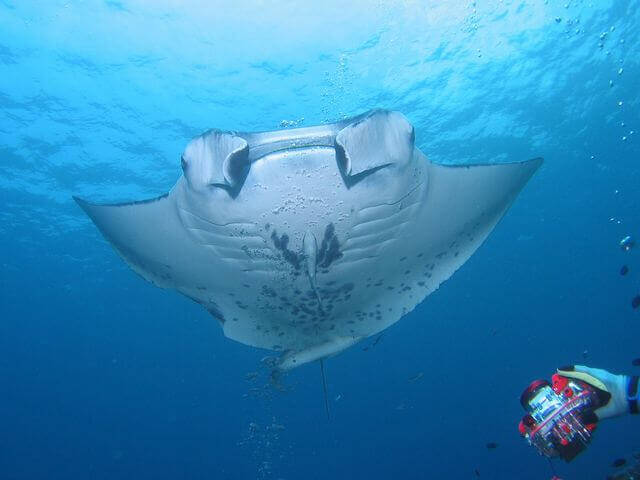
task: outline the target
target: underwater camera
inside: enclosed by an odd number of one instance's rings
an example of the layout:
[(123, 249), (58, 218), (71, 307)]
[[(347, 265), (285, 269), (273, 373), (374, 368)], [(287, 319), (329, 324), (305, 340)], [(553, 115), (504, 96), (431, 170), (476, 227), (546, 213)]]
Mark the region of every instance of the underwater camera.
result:
[(523, 392), (520, 400), (524, 409), (528, 412), (519, 423), (519, 431), (541, 454), (549, 458), (559, 457), (568, 462), (572, 460), (587, 447), (590, 442), (592, 434), (596, 427), (597, 418), (592, 411), (600, 406), (601, 398), (593, 387), (581, 381), (553, 374), (551, 384), (545, 380), (535, 380)]

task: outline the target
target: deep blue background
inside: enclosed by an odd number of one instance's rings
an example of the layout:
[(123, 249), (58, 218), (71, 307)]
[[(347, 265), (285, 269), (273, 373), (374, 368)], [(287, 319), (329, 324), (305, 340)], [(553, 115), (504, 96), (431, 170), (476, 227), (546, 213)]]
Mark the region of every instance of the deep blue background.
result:
[[(519, 394), (532, 378), (550, 376), (556, 366), (576, 362), (632, 373), (631, 359), (639, 356), (640, 311), (631, 310), (631, 298), (640, 292), (640, 251), (621, 252), (617, 242), (628, 233), (640, 240), (640, 1), (441, 1), (329, 2), (317, 9), (312, 2), (44, 1), (0, 0), (0, 479), (177, 479), (475, 478), (530, 479), (550, 478), (549, 466), (518, 437)], [(361, 344), (326, 362), (332, 421), (325, 421), (319, 366), (307, 365), (287, 376), (285, 394), (271, 389), (260, 360), (266, 353), (226, 340), (215, 321), (198, 306), (172, 292), (154, 288), (128, 270), (70, 198), (74, 194), (100, 201), (144, 199), (167, 191), (180, 173), (178, 157), (189, 138), (208, 128), (259, 130), (326, 122), (377, 107), (401, 110), (416, 127), (418, 145), (432, 160), (449, 163), (505, 161), (544, 155), (546, 162), (487, 241), (461, 270), (366, 352)], [(604, 478), (614, 457), (629, 456), (640, 447), (638, 419), (630, 417), (603, 422), (590, 450), (570, 465), (555, 465), (564, 478)], [(623, 263), (632, 269), (625, 278), (617, 273)], [(244, 376), (256, 370), (261, 376), (249, 381)], [(488, 441), (500, 444), (496, 450), (485, 449)]]

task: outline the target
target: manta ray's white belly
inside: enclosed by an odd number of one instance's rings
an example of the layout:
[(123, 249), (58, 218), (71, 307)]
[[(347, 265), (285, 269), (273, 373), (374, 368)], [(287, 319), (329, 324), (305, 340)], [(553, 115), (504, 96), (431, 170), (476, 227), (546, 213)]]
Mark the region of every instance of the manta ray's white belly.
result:
[[(210, 281), (187, 293), (205, 305), (210, 304), (219, 311), (225, 334), (231, 338), (255, 346), (279, 350), (301, 350), (339, 338), (362, 338), (376, 333), (395, 321), (426, 295), (434, 264), (423, 259), (414, 235), (407, 231), (418, 213), (428, 185), (425, 170), (398, 177), (394, 187), (367, 198), (346, 187), (337, 167), (334, 150), (329, 147), (273, 153), (254, 163), (238, 198), (208, 218), (190, 209), (188, 204), (180, 206), (181, 217), (185, 226), (200, 244), (211, 251), (212, 261), (220, 263), (220, 269), (212, 271)], [(304, 242), (309, 235), (313, 235), (315, 246), (315, 261), (310, 265)], [(231, 273), (220, 277), (219, 272), (227, 270)]]

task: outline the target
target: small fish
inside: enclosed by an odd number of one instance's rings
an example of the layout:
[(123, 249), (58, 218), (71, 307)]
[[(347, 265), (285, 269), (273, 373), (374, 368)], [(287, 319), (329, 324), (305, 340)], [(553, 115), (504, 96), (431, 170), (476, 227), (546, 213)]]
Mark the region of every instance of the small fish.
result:
[(250, 381), (254, 380), (259, 376), (258, 372), (250, 372), (245, 375), (245, 380)]
[(582, 354), (583, 359), (586, 359), (589, 355), (589, 351), (585, 349)]
[(623, 458), (619, 458), (615, 460), (611, 463), (612, 467), (617, 468), (624, 466), (626, 464), (626, 460)]
[(640, 295), (637, 295), (632, 299), (631, 304), (632, 308), (635, 309), (639, 307), (640, 305)]
[(342, 396), (343, 395), (340, 394), (336, 395), (335, 400), (337, 403), (340, 399), (341, 401)]
[(620, 270), (620, 274), (621, 276), (625, 276), (629, 271), (629, 269), (627, 265), (623, 265)]
[(635, 243), (631, 236), (627, 235), (621, 240), (619, 244), (622, 250), (624, 251), (628, 251), (632, 249), (634, 247)]
[(424, 374), (423, 372), (419, 372), (419, 373), (413, 376), (408, 379), (410, 382), (414, 382), (420, 379), (424, 376)]
[(478, 469), (474, 469), (474, 474), (475, 472), (476, 477), (480, 477), (480, 474)]
[(631, 364), (634, 366), (640, 366), (640, 358), (636, 358), (632, 360)]
[(495, 449), (498, 447), (498, 444), (494, 442), (489, 442), (486, 444), (486, 448), (490, 450)]

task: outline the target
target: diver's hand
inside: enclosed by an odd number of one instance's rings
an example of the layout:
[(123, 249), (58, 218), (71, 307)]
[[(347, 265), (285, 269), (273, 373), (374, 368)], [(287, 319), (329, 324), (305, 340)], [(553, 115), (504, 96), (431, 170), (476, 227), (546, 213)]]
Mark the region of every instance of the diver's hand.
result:
[[(572, 366), (560, 367), (557, 371), (559, 375), (584, 381), (594, 387), (600, 396), (603, 405), (593, 411), (598, 419), (603, 419), (621, 415), (626, 413), (637, 413), (637, 407), (635, 412), (632, 410), (632, 401), (634, 396), (637, 400), (637, 377), (631, 377), (624, 375), (615, 375), (603, 369), (591, 368), (586, 366), (576, 365)], [(628, 391), (631, 385), (632, 391)]]

